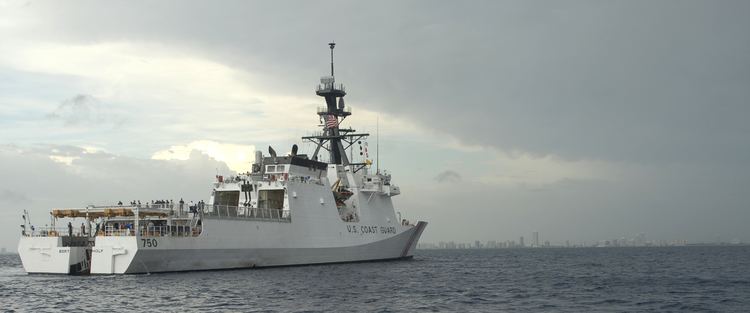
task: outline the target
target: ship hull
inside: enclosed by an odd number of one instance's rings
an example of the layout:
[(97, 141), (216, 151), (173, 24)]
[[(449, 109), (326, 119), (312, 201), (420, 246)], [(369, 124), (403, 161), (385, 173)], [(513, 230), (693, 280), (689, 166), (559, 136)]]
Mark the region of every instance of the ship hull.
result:
[(63, 243), (63, 237), (22, 237), (18, 246), (18, 251), (24, 270), (28, 273), (59, 274), (84, 274), (87, 266), (86, 251), (87, 247), (81, 246), (70, 246)]
[(230, 269), (339, 263), (390, 260), (411, 258), (418, 240), (426, 226), (427, 222), (419, 222), (418, 224), (390, 237), (362, 244), (335, 247), (235, 248), (224, 248), (217, 246), (210, 248), (198, 248), (204, 244), (200, 239), (178, 238), (157, 238), (157, 247), (143, 247), (145, 241), (154, 238), (142, 238), (133, 236), (107, 237), (101, 242), (97, 241), (97, 246), (93, 248), (91, 274), (128, 274), (185, 271)]

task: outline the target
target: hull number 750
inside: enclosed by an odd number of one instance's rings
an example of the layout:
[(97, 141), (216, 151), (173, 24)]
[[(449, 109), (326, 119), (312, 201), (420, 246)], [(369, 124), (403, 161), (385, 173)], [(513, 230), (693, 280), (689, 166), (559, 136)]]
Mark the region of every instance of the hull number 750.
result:
[(156, 239), (141, 239), (142, 243), (142, 245), (144, 248), (149, 247), (157, 247), (158, 245), (158, 243)]

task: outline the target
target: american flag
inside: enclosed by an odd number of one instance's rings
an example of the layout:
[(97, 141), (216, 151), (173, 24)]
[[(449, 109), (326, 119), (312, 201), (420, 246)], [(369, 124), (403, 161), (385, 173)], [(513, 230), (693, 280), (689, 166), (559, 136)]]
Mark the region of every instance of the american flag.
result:
[(336, 117), (333, 115), (326, 115), (325, 122), (326, 128), (335, 128), (338, 126), (338, 122)]

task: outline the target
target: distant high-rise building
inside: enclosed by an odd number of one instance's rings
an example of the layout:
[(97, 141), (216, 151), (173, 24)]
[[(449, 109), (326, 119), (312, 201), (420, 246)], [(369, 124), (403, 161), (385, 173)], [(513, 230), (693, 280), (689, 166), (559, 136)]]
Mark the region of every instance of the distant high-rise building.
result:
[(6, 254), (7, 252), (6, 248), (5, 247), (1, 247), (3, 248), (0, 248), (0, 254)]
[(523, 247), (525, 246), (524, 243), (524, 238), (522, 235), (519, 240), (519, 247)]
[(539, 233), (537, 232), (533, 232), (533, 247), (540, 247), (539, 240)]
[(647, 245), (646, 244), (646, 235), (643, 233), (639, 233), (636, 237), (636, 245), (641, 246)]

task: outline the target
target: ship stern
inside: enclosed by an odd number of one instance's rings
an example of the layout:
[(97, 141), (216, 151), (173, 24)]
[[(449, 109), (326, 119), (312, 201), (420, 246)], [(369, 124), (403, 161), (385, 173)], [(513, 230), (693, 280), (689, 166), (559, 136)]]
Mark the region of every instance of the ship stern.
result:
[(91, 274), (125, 274), (133, 261), (138, 249), (138, 237), (134, 236), (100, 236), (96, 238), (94, 247), (92, 248), (91, 267)]
[(79, 274), (87, 269), (86, 247), (82, 246), (72, 246), (64, 245), (62, 237), (55, 236), (41, 237), (24, 236), (19, 239), (18, 251), (24, 270), (30, 274), (40, 273), (47, 274)]

